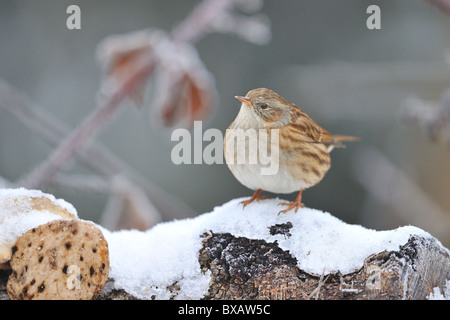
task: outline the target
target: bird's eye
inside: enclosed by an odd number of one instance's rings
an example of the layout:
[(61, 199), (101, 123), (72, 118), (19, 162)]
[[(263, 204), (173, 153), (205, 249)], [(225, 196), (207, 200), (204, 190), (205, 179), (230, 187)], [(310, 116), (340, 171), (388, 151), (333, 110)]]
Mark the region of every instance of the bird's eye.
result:
[(261, 103), (260, 108), (264, 110), (268, 108), (268, 105), (266, 104), (262, 104)]

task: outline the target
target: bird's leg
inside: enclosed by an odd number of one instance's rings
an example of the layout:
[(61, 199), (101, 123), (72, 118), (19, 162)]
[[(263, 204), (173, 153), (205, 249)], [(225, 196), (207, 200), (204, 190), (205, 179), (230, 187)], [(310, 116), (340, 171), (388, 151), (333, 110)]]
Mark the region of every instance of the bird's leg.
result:
[(301, 189), (298, 194), (294, 202), (284, 202), (279, 204), (288, 206), (287, 208), (279, 212), (279, 214), (282, 213), (286, 213), (291, 210), (295, 208), (295, 212), (297, 212), (300, 207), (303, 208), (304, 206), (304, 205), (301, 201), (303, 189)]
[(239, 203), (243, 204), (243, 208), (244, 207), (256, 200), (257, 201), (268, 198), (265, 196), (261, 196), (262, 189), (257, 189), (259, 190), (256, 190), (251, 198), (247, 200), (245, 200)]

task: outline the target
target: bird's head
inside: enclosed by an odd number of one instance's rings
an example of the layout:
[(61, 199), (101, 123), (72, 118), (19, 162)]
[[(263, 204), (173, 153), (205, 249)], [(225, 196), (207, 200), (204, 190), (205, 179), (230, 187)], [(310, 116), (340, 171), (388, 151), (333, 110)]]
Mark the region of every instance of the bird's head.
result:
[(245, 107), (244, 116), (247, 117), (254, 117), (254, 119), (246, 119), (250, 121), (257, 121), (263, 127), (278, 127), (287, 124), (291, 118), (293, 104), (288, 101), (272, 90), (264, 88), (258, 88), (250, 91), (244, 96), (235, 96), (235, 98), (242, 102), (241, 109)]

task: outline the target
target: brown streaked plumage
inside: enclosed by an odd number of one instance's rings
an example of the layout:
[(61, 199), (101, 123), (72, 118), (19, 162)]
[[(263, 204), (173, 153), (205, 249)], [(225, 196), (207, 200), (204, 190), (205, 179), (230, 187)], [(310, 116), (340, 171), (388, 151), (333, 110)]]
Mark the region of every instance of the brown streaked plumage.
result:
[[(330, 168), (330, 153), (334, 147), (342, 147), (344, 141), (355, 141), (359, 138), (348, 136), (336, 136), (320, 126), (298, 107), (270, 89), (260, 88), (249, 91), (245, 97), (235, 96), (238, 100), (242, 102), (240, 111), (227, 130), (224, 141), (225, 157), (227, 164), (235, 177), (245, 186), (256, 191), (249, 200), (242, 201), (244, 207), (252, 202), (263, 198), (261, 194), (262, 190), (277, 193), (291, 193), (298, 190), (298, 195), (295, 201), (290, 203), (280, 203), (288, 207), (280, 212), (285, 213), (293, 209), (297, 212), (298, 208), (303, 206), (301, 199), (303, 190), (319, 183)], [(239, 163), (237, 154), (244, 151), (247, 157), (254, 152), (261, 152), (261, 138), (258, 134), (258, 142), (241, 144), (228, 142), (230, 151), (227, 147), (227, 139), (234, 139), (237, 135), (247, 133), (251, 131), (267, 134), (267, 154), (276, 154), (278, 169), (275, 174), (267, 175), (260, 174), (261, 169), (267, 167), (267, 163), (258, 162), (254, 163)], [(269, 143), (276, 141), (271, 135), (276, 128), (278, 135), (278, 154)]]

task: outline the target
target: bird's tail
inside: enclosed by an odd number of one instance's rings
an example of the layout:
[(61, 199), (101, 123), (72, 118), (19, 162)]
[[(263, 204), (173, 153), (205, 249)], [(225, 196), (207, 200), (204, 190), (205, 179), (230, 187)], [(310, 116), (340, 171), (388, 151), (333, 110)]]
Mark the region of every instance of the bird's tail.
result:
[(347, 142), (358, 141), (361, 139), (358, 137), (351, 136), (337, 135), (333, 135), (331, 140), (329, 144), (335, 147), (342, 148), (346, 146), (341, 142)]
[(360, 139), (359, 137), (349, 136), (337, 135), (333, 135), (332, 140), (336, 142), (351, 141), (359, 141)]

